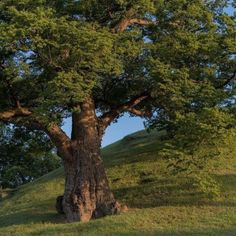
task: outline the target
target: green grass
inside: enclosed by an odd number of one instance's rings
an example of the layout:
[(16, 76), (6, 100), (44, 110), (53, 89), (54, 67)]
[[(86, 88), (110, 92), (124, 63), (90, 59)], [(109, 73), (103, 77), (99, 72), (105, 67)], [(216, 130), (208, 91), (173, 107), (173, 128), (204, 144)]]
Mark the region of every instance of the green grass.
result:
[(166, 235), (226, 235), (236, 235), (236, 151), (227, 157), (223, 157), (214, 163), (213, 173), (221, 184), (221, 196), (216, 200), (209, 200), (193, 188), (188, 178), (178, 178), (170, 175), (167, 170), (167, 163), (158, 154), (164, 143), (160, 134), (153, 133), (149, 134), (143, 131), (129, 136), (103, 149), (103, 156), (112, 189), (118, 200), (129, 207), (129, 211), (120, 215), (107, 217), (87, 223), (80, 223), (66, 224), (63, 216), (57, 214), (55, 210), (55, 198), (63, 193), (63, 170), (59, 169), (29, 184), (22, 186), (12, 193), (8, 192), (0, 205), (0, 236), (11, 236), (46, 235), (55, 236), (83, 235), (90, 236), (129, 236), (135, 235), (139, 236)]

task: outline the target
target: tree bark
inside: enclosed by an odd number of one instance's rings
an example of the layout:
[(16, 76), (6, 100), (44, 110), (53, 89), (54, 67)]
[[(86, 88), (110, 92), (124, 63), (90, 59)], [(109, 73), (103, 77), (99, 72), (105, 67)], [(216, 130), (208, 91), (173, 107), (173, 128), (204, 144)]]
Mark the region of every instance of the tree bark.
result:
[(73, 116), (72, 147), (70, 152), (72, 157), (68, 158), (64, 158), (65, 180), (65, 190), (62, 202), (62, 207), (67, 219), (69, 222), (78, 221), (88, 221), (91, 219), (98, 218), (106, 215), (110, 215), (119, 212), (120, 207), (110, 190), (108, 181), (100, 154), (101, 140), (102, 139), (98, 125), (98, 121), (95, 112), (94, 105), (92, 100), (88, 100), (88, 101), (80, 105), (80, 111), (74, 113)]

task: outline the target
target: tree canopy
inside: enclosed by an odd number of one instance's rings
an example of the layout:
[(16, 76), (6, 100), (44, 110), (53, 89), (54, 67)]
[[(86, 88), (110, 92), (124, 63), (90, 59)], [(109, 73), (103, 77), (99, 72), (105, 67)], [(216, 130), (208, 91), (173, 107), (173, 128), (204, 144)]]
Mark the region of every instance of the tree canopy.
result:
[(235, 79), (235, 18), (226, 14), (223, 10), (229, 1), (203, 1), (199, 0), (189, 1), (105, 1), (13, 1), (3, 0), (0, 6), (1, 12), (1, 34), (0, 38), (1, 46), (1, 111), (15, 107), (17, 103), (26, 108), (25, 115), (32, 112), (47, 123), (61, 121), (63, 117), (69, 116), (75, 104), (83, 101), (91, 92), (95, 102), (97, 111), (103, 114), (124, 104), (137, 97), (147, 96), (148, 103), (143, 101), (138, 109), (133, 109), (129, 106), (120, 110), (149, 117), (154, 114), (164, 113), (169, 116), (174, 114), (166, 114), (173, 109), (198, 109), (208, 105), (213, 106), (219, 104), (222, 100), (233, 96), (232, 91), (222, 89)]

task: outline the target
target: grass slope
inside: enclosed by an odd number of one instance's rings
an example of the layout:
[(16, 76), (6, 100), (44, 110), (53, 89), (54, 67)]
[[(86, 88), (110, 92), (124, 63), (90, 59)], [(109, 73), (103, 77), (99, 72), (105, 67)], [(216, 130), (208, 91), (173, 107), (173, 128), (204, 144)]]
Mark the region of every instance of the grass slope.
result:
[(0, 204), (0, 236), (11, 236), (46, 235), (55, 236), (70, 236), (74, 235), (85, 236), (113, 236), (178, 235), (236, 235), (236, 151), (229, 156), (215, 162), (214, 171), (216, 177), (222, 185), (222, 195), (217, 201), (206, 200), (202, 195), (192, 188), (187, 178), (181, 179), (169, 175), (166, 170), (166, 162), (157, 155), (163, 144), (159, 134), (154, 133), (150, 134), (141, 131), (127, 137), (103, 149), (103, 155), (112, 189), (119, 201), (129, 206), (129, 211), (117, 216), (111, 216), (87, 223), (80, 223), (66, 224), (62, 216), (58, 215), (55, 210), (55, 198), (63, 192), (63, 170), (59, 169), (31, 183), (18, 188), (14, 193), (4, 199)]

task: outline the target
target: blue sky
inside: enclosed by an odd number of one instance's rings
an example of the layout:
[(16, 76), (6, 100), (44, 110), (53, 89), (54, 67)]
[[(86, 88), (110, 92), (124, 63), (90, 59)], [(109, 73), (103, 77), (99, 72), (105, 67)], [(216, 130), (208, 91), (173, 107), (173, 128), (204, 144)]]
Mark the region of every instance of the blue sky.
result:
[(229, 15), (233, 15), (235, 12), (235, 7), (234, 9), (231, 5), (231, 7), (228, 7), (226, 10), (226, 11)]
[(111, 125), (107, 130), (103, 140), (103, 146), (105, 146), (118, 140), (129, 134), (139, 130), (143, 130), (144, 128), (143, 122), (145, 121), (140, 118), (136, 117), (131, 117), (127, 114), (126, 114), (118, 120), (118, 122)]

